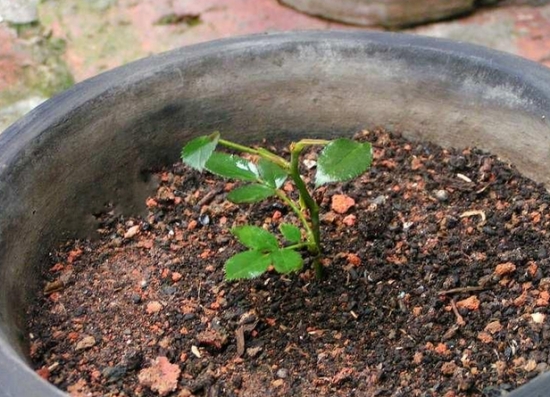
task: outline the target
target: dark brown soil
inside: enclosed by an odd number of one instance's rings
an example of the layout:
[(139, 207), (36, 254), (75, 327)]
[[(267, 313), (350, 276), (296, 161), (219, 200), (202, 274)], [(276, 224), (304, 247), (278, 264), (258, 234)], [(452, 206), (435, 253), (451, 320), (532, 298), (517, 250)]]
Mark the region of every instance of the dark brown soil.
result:
[[(546, 318), (550, 297), (549, 195), (544, 187), (520, 176), (513, 167), (478, 149), (445, 150), (430, 144), (411, 142), (384, 132), (359, 134), (375, 144), (375, 160), (371, 171), (353, 182), (319, 189), (314, 193), (322, 208), (327, 279), (318, 282), (311, 269), (285, 277), (271, 272), (253, 281), (224, 282), (223, 261), (243, 248), (229, 234), (229, 227), (247, 222), (274, 230), (281, 221), (297, 223), (295, 217), (274, 200), (255, 205), (235, 206), (224, 199), (233, 184), (188, 169), (180, 164), (159, 174), (160, 182), (157, 196), (148, 200), (149, 216), (145, 219), (116, 217), (109, 211), (101, 217), (100, 241), (71, 241), (52, 255), (52, 263), (44, 273), (47, 292), (37, 300), (30, 317), (31, 356), (39, 374), (74, 396), (314, 396), (500, 396), (549, 368), (550, 327)], [(347, 210), (338, 205), (351, 197), (356, 204)]]

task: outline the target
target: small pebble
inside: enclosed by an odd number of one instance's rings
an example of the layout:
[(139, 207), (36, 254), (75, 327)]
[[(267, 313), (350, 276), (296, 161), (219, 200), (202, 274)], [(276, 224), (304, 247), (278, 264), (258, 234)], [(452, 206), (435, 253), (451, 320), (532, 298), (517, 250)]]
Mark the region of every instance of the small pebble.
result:
[(177, 290), (177, 288), (172, 286), (163, 286), (161, 289), (161, 293), (169, 296), (175, 294)]
[(360, 277), (359, 276), (356, 270), (352, 268), (351, 267), (348, 271), (349, 275), (350, 275), (351, 279), (356, 280)]
[(539, 373), (547, 372), (548, 370), (548, 364), (543, 362), (537, 364), (536, 371)]
[(177, 272), (173, 272), (171, 276), (172, 281), (175, 282), (179, 281), (183, 277), (181, 273)]
[(221, 244), (227, 244), (230, 240), (230, 238), (226, 236), (222, 235), (218, 236), (217, 236), (215, 240), (217, 244), (223, 245)]
[(139, 225), (136, 225), (129, 228), (124, 235), (125, 240), (126, 239), (130, 239), (139, 233), (140, 227)]
[(96, 341), (94, 337), (92, 336), (86, 336), (77, 344), (76, 349), (77, 351), (87, 349), (94, 346), (96, 343)]
[(497, 235), (497, 231), (492, 228), (493, 227), (488, 226), (484, 226), (482, 229), (483, 232), (488, 235), (492, 236)]
[(141, 351), (135, 350), (130, 350), (126, 355), (124, 361), (125, 361), (125, 365), (128, 370), (132, 371), (141, 367), (143, 360), (143, 354)]
[(209, 225), (210, 221), (210, 219), (209, 215), (203, 215), (199, 218), (199, 223), (200, 221), (201, 225), (205, 226)]
[(511, 347), (506, 347), (504, 351), (504, 355), (507, 360), (510, 360), (512, 357), (514, 353), (514, 352)]
[(457, 170), (461, 170), (462, 169), (467, 165), (467, 159), (462, 156), (452, 156), (449, 161), (449, 165), (453, 168)]
[(524, 201), (522, 200), (517, 200), (513, 205), (513, 209), (516, 211), (520, 211), (522, 210), (524, 205)]
[(544, 322), (546, 316), (544, 315), (546, 314), (541, 313), (534, 313), (530, 315), (534, 323), (539, 324), (545, 323)]
[(371, 201), (372, 204), (378, 205), (382, 205), (386, 203), (386, 197), (384, 195), (380, 195), (378, 196), (372, 200)]
[(74, 313), (76, 317), (79, 317), (85, 314), (86, 312), (86, 311), (85, 307), (79, 306), (75, 311)]
[(243, 381), (243, 379), (241, 375), (235, 375), (231, 380), (232, 384), (236, 389), (240, 389), (242, 385)]
[(342, 222), (346, 225), (350, 227), (356, 224), (356, 219), (357, 219), (355, 215), (352, 214), (345, 216)]
[(315, 160), (308, 159), (304, 159), (303, 162), (303, 163), (306, 167), (308, 170), (313, 168), (316, 167), (317, 163)]
[(284, 368), (280, 368), (276, 373), (276, 376), (279, 378), (284, 379), (288, 377), (288, 370)]
[(355, 201), (353, 198), (343, 194), (337, 194), (332, 196), (331, 203), (331, 209), (337, 213), (341, 214), (345, 214), (349, 209), (355, 205)]
[(139, 304), (141, 302), (141, 298), (140, 294), (134, 293), (131, 295), (131, 299), (134, 304)]
[(458, 222), (459, 222), (458, 219), (455, 218), (451, 216), (447, 216), (446, 219), (446, 223), (447, 229), (451, 229), (457, 226)]
[(161, 303), (157, 301), (152, 301), (147, 304), (146, 312), (149, 314), (152, 314), (157, 313), (161, 311), (163, 307)]
[(540, 279), (539, 286), (539, 288), (544, 289), (550, 289), (550, 277), (548, 277)]
[(443, 190), (437, 190), (435, 193), (435, 197), (441, 202), (445, 202), (449, 199), (449, 195), (447, 191), (442, 189)]
[(127, 370), (125, 366), (115, 366), (113, 367), (106, 367), (102, 372), (103, 377), (107, 379), (108, 382), (115, 382), (119, 380), (126, 375)]
[(247, 355), (252, 358), (256, 357), (262, 350), (262, 348), (258, 346), (256, 347), (251, 347), (246, 349)]

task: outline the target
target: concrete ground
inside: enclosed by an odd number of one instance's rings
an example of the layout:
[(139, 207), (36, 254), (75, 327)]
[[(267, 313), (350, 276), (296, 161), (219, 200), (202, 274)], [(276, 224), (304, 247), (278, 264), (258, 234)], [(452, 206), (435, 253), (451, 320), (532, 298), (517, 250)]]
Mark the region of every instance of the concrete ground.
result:
[[(304, 15), (282, 5), (274, 0), (42, 0), (38, 6), (38, 23), (15, 26), (5, 21), (0, 23), (0, 132), (26, 112), (46, 99), (78, 82), (104, 71), (146, 56), (182, 46), (225, 37), (255, 33), (304, 29), (365, 29), (340, 24)], [(449, 38), (478, 44), (519, 55), (550, 67), (550, 0), (505, 0), (497, 6), (482, 9), (471, 15), (459, 19), (431, 24), (406, 30), (409, 33)]]

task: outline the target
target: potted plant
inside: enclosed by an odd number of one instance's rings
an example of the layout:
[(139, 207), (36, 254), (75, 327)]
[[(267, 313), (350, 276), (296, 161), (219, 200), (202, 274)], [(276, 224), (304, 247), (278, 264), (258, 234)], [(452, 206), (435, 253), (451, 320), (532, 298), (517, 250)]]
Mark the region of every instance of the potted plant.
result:
[[(525, 175), (548, 184), (550, 163), (547, 149), (549, 137), (550, 71), (538, 65), (512, 56), (470, 45), (407, 35), (345, 32), (302, 32), (245, 37), (198, 45), (147, 58), (92, 78), (51, 99), (0, 135), (0, 276), (0, 396), (60, 396), (64, 394), (39, 378), (26, 363), (25, 319), (27, 308), (38, 288), (40, 268), (51, 249), (67, 237), (88, 236), (95, 228), (95, 214), (110, 199), (120, 213), (139, 213), (152, 186), (143, 171), (177, 160), (183, 143), (216, 130), (231, 141), (246, 143), (272, 137), (329, 139), (376, 126), (402, 130), (407, 136), (427, 139), (446, 146), (476, 145), (515, 163)], [(534, 396), (547, 388), (550, 380), (545, 374), (511, 395)]]

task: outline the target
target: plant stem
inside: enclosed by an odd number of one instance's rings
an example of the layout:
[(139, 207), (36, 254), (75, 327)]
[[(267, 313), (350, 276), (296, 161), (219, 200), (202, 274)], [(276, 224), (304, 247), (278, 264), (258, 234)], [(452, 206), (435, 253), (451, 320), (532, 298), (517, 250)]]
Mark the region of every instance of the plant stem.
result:
[(261, 148), (257, 149), (252, 148), (229, 141), (223, 139), (219, 139), (218, 143), (229, 148), (237, 150), (243, 152), (252, 154), (257, 155), (278, 165), (284, 169), (288, 171), (290, 167), (288, 161), (266, 149)]
[[(323, 269), (320, 261), (321, 257), (321, 252), (319, 242), (320, 235), (318, 230), (316, 234), (312, 229), (303, 212), (282, 190), (277, 190), (276, 195), (296, 213), (307, 232), (307, 243), (301, 243), (294, 246), (286, 247), (287, 249), (292, 248), (292, 249), (296, 248), (307, 247), (309, 251), (314, 257), (313, 261), (316, 277), (318, 279), (323, 279)], [(319, 225), (317, 221), (317, 229)]]
[(309, 211), (311, 223), (310, 229), (313, 240), (313, 244), (309, 246), (309, 251), (314, 257), (314, 265), (317, 278), (322, 278), (323, 274), (322, 265), (320, 261), (322, 250), (320, 238), (319, 207), (310, 194), (304, 181), (303, 181), (299, 172), (299, 157), (305, 146), (311, 145), (324, 144), (329, 141), (317, 140), (303, 140), (295, 144), (291, 145), (290, 175), (299, 191), (300, 198), (300, 202), (303, 202)]
[(323, 146), (328, 144), (332, 141), (321, 139), (302, 139), (295, 144), (295, 146), (300, 146), (302, 150), (304, 146), (309, 146), (319, 145)]
[(303, 248), (308, 246), (308, 243), (299, 243), (297, 244), (285, 247), (283, 248), (289, 250), (287, 249), (293, 250)]
[(275, 191), (277, 196), (280, 199), (294, 211), (300, 220), (306, 230), (308, 236), (307, 241), (308, 239), (308, 248), (312, 244), (314, 244), (313, 237), (313, 232), (304, 214), (298, 207), (295, 202), (288, 197), (284, 191), (279, 189)]
[[(319, 207), (309, 192), (299, 172), (299, 157), (301, 153), (306, 146), (319, 145), (325, 145), (331, 142), (327, 140), (317, 139), (304, 139), (290, 145), (291, 155), (291, 159), (290, 163), (279, 156), (263, 148), (255, 149), (229, 141), (223, 139), (219, 139), (219, 144), (235, 150), (256, 155), (261, 157), (276, 164), (288, 172), (299, 192), (299, 206), (287, 196), (285, 192), (279, 189), (276, 190), (276, 195), (296, 213), (304, 227), (307, 233), (307, 243), (300, 243), (286, 248), (292, 249), (301, 248), (307, 246), (310, 254), (314, 256), (313, 261), (317, 279), (323, 278), (323, 268), (320, 260), (322, 252), (320, 236)], [(310, 220), (309, 222), (304, 213), (305, 207), (309, 212)]]

